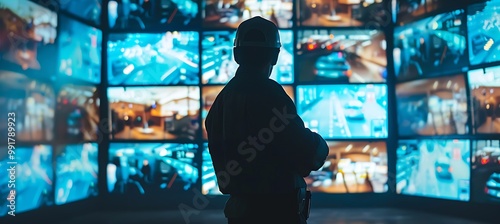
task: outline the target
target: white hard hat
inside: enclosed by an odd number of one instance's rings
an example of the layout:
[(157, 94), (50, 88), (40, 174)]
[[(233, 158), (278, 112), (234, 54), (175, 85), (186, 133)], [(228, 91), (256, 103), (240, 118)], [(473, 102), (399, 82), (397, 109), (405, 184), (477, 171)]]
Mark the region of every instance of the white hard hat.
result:
[(280, 38), (278, 28), (274, 23), (259, 16), (256, 16), (247, 20), (246, 20), (240, 24), (237, 30), (236, 35), (234, 42), (234, 47), (245, 46), (255, 47), (259, 47), (280, 48), (281, 46)]

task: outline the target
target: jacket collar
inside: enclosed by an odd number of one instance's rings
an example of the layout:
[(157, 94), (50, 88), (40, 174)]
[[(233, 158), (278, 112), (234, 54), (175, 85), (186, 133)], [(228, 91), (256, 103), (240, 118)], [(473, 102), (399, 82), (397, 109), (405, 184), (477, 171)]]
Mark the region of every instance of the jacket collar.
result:
[(257, 69), (253, 69), (243, 68), (240, 65), (237, 70), (235, 74), (235, 77), (244, 78), (244, 79), (261, 80), (265, 80), (269, 79), (269, 78), (268, 74), (263, 73), (262, 71), (258, 71)]

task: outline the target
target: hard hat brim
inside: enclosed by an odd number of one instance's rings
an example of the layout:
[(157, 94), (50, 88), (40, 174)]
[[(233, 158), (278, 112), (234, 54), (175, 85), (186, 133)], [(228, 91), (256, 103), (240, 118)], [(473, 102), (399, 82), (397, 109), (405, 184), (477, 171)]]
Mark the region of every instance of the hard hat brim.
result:
[(270, 44), (272, 43), (261, 42), (245, 41), (243, 42), (235, 43), (235, 47), (243, 46), (248, 47), (260, 47), (277, 48), (281, 48), (281, 44), (280, 43)]

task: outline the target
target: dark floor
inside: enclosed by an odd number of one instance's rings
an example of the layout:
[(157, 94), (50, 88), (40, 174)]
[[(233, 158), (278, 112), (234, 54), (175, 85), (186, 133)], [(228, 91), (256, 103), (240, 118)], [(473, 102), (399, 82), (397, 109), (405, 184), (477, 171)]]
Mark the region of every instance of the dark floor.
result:
[[(393, 209), (315, 209), (311, 211), (311, 216), (307, 224), (480, 224), (481, 222), (460, 219), (432, 214), (412, 211)], [(201, 211), (193, 211), (186, 221), (180, 211), (162, 211), (140, 212), (112, 213), (110, 212), (96, 213), (80, 217), (76, 217), (71, 220), (62, 222), (59, 224), (225, 224), (226, 222), (221, 210), (205, 210)]]

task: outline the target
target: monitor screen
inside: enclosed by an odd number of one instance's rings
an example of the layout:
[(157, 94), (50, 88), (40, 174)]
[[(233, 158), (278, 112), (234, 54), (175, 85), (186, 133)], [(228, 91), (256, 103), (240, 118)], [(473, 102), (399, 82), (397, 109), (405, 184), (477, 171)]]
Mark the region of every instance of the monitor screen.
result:
[(173, 192), (186, 191), (196, 187), (199, 176), (195, 157), (199, 146), (194, 144), (160, 143), (111, 143), (109, 151), (109, 159), (107, 167), (107, 184), (109, 192), (113, 194), (140, 195), (155, 195), (162, 192)]
[(402, 136), (410, 136), (419, 135), (423, 136), (446, 135), (463, 135), (468, 134), (468, 110), (466, 89), (464, 79), (464, 75), (460, 74), (455, 76), (418, 80), (402, 83), (396, 85), (397, 114), (399, 134)]
[(108, 5), (108, 11), (109, 27), (113, 30), (162, 30), (183, 27), (193, 27), (198, 25), (199, 5), (199, 0), (109, 0)]
[[(0, 70), (0, 114), (15, 113), (16, 139), (17, 142), (28, 142), (51, 141), (54, 137), (53, 133), (54, 129), (54, 125), (55, 94), (52, 86), (46, 83), (34, 80), (22, 74), (13, 72)], [(8, 130), (8, 120), (7, 119), (0, 119), (0, 136), (7, 136)]]
[(472, 142), (472, 169), (471, 192), (471, 197), (473, 201), (480, 202), (487, 202), (500, 203), (500, 140), (496, 139), (497, 140), (476, 140)]
[(108, 49), (108, 79), (110, 85), (118, 85), (173, 84), (199, 84), (199, 36), (198, 32), (188, 31), (174, 32), (169, 32), (164, 33), (150, 34), (112, 34), (109, 36)]
[(54, 79), (57, 65), (57, 59), (55, 56), (56, 49), (55, 42), (57, 35), (57, 14), (28, 0), (0, 0), (0, 24), (4, 24), (0, 28), (0, 63), (2, 68), (15, 71), (29, 70), (29, 75), (33, 78), (48, 80)]
[(387, 183), (388, 179), (387, 177), (388, 167), (386, 142), (336, 142), (328, 141), (329, 151), (328, 157), (323, 165), (319, 170), (311, 172), (305, 179), (309, 189), (313, 192), (330, 193), (381, 193), (386, 192), (388, 188)]
[[(202, 80), (203, 84), (226, 84), (230, 79), (234, 77), (238, 64), (234, 61), (233, 52), (233, 44), (235, 36), (235, 31), (214, 31), (210, 32), (204, 32), (202, 39)], [(294, 63), (293, 40), (293, 31), (289, 30), (279, 30), (280, 38), (282, 46), (279, 54), (277, 63), (273, 68), (270, 78), (281, 84), (291, 84), (294, 80)]]
[(470, 65), (477, 65), (487, 63), (500, 61), (500, 24), (498, 21), (500, 17), (498, 12), (500, 4), (500, 0), (482, 0), (482, 3), (471, 5), (468, 8), (467, 24), (468, 28), (469, 52)]
[(390, 13), (386, 9), (386, 4), (381, 0), (366, 0), (362, 1), (358, 0), (319, 0), (299, 0), (297, 5), (298, 11), (298, 26), (305, 26), (328, 27), (364, 27), (372, 26), (375, 24), (383, 24), (390, 19)]
[(84, 143), (57, 147), (55, 152), (56, 172), (55, 195), (55, 204), (60, 205), (84, 199), (98, 195), (98, 147), (97, 143)]
[(466, 41), (466, 23), (464, 10), (456, 10), (451, 12), (445, 13), (423, 19), (394, 29), (394, 61), (395, 73), (398, 80), (405, 80), (419, 78), (425, 76), (433, 76), (449, 74), (466, 71), (468, 67), (468, 59), (466, 50), (467, 46)]
[(294, 25), (292, 21), (293, 15), (293, 0), (244, 0), (230, 1), (208, 0), (202, 0), (202, 6), (203, 10), (202, 14), (203, 20), (203, 26), (211, 28), (237, 28), (243, 21), (256, 16), (260, 16), (273, 22), (280, 28), (290, 28)]
[(61, 16), (60, 33), (58, 37), (59, 55), (59, 74), (62, 76), (69, 76), (77, 79), (94, 83), (101, 83), (101, 57), (102, 35), (102, 31), (71, 19), (65, 16)]
[(78, 1), (70, 0), (56, 0), (59, 4), (59, 8), (76, 16), (83, 19), (91, 22), (96, 25), (100, 25), (102, 4), (102, 0), (76, 0)]
[(324, 139), (343, 138), (385, 138), (388, 136), (387, 109), (387, 86), (383, 84), (363, 84), (361, 85), (301, 85), (297, 87), (296, 94), (296, 101), (298, 115), (302, 118), (306, 126), (313, 131), (319, 133)]
[(60, 90), (57, 97), (56, 115), (57, 119), (56, 134), (59, 139), (65, 141), (75, 141), (79, 142), (84, 141), (94, 141), (98, 140), (99, 122), (99, 113), (100, 101), (99, 94), (96, 87), (91, 86), (64, 85)]
[(217, 179), (213, 165), (212, 159), (208, 149), (208, 143), (204, 143), (204, 146), (202, 154), (202, 160), (203, 158), (202, 167), (202, 174), (201, 178), (202, 188), (202, 194), (207, 195), (222, 195), (222, 192), (220, 192)]
[(199, 87), (191, 86), (171, 86), (169, 87), (112, 87), (108, 88), (109, 105), (111, 117), (112, 129), (112, 139), (122, 139), (161, 140), (166, 139), (189, 140), (194, 140), (198, 138), (200, 107), (200, 91)]
[(417, 0), (391, 0), (395, 6), (397, 10), (396, 14), (397, 18), (397, 24), (402, 25), (412, 21), (416, 18), (420, 18), (433, 12), (444, 9), (451, 9), (455, 8), (459, 5), (461, 0), (456, 1), (444, 0), (421, 0), (423, 1)]
[[(0, 191), (3, 198), (0, 201), (0, 217), (14, 214), (15, 215), (42, 207), (51, 206), (54, 204), (53, 184), (54, 180), (52, 162), (52, 148), (47, 145), (36, 145), (32, 147), (16, 147), (14, 150), (15, 154), (8, 154), (8, 147), (4, 147), (0, 148), (0, 167), (5, 174), (0, 175)], [(11, 171), (16, 174), (10, 175)], [(10, 168), (15, 167), (14, 171)]]
[(202, 121), (203, 139), (207, 139), (207, 135), (205, 123), (206, 118), (210, 109), (218, 95), (222, 90), (225, 87), (222, 85), (218, 86), (206, 86), (202, 87)]
[(400, 140), (397, 150), (396, 175), (397, 186), (396, 187), (398, 194), (412, 195), (417, 196), (464, 201), (469, 201), (470, 197), (470, 157), (469, 140), (436, 139), (432, 140)]
[(473, 132), (477, 134), (500, 133), (500, 66), (474, 70), (469, 71), (468, 76), (469, 85), (471, 100), (471, 105)]
[(319, 30), (304, 30), (298, 31), (297, 46), (297, 54), (296, 59), (298, 63), (298, 78), (300, 82), (319, 81), (345, 83), (356, 83), (385, 82), (387, 75), (387, 60), (386, 51), (387, 45), (384, 32), (373, 30), (331, 30), (321, 29)]
[[(205, 120), (211, 107), (219, 93), (221, 92), (224, 87), (223, 85), (220, 85), (216, 86), (203, 86), (202, 89), (202, 121), (203, 139), (207, 139), (207, 134), (205, 124)], [(284, 90), (290, 98), (294, 101), (294, 94), (293, 87), (291, 86), (282, 86)]]

